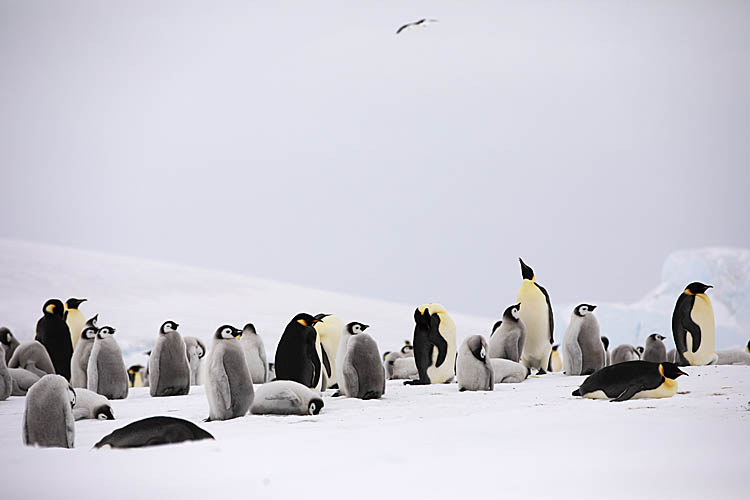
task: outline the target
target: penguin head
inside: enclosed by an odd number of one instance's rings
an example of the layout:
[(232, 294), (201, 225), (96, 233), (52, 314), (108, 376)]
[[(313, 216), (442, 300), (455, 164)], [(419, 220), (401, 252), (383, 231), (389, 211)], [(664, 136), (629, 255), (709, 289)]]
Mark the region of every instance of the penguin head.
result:
[(77, 399), (76, 393), (74, 388), (69, 383), (68, 388), (68, 394), (69, 402), (72, 408), (74, 407)]
[(241, 336), (242, 331), (230, 325), (222, 325), (215, 331), (214, 339), (223, 340), (233, 339)]
[(242, 335), (247, 335), (251, 334), (253, 335), (257, 335), (257, 332), (255, 326), (251, 323), (249, 323), (244, 326), (242, 331)]
[(94, 340), (96, 336), (98, 330), (96, 326), (92, 326), (87, 323), (84, 327), (81, 333), (81, 338), (88, 340)]
[(688, 376), (688, 374), (680, 370), (680, 369), (675, 363), (667, 362), (659, 364), (659, 371), (661, 375), (667, 378), (672, 379), (676, 379), (682, 375)]
[(81, 303), (82, 303), (88, 300), (84, 298), (82, 299), (73, 298), (69, 298), (65, 303), (65, 307), (68, 309), (77, 309)]
[(64, 306), (62, 302), (58, 299), (51, 299), (46, 301), (43, 307), (43, 311), (45, 315), (52, 315), (63, 316), (64, 312)]
[(103, 327), (98, 329), (97, 332), (97, 337), (100, 339), (104, 339), (111, 336), (115, 334), (115, 328), (109, 326), (105, 326)]
[(481, 362), (485, 363), (487, 359), (487, 347), (486, 342), (482, 336), (478, 335), (473, 335), (467, 339), (467, 346), (474, 357)]
[(637, 346), (635, 349), (640, 358), (640, 356), (642, 356), (645, 350), (646, 349), (642, 346)]
[(309, 414), (312, 415), (318, 415), (321, 409), (323, 408), (324, 404), (322, 399), (318, 398), (313, 398), (309, 403), (308, 408)]
[(108, 405), (102, 405), (95, 410), (95, 415), (97, 420), (115, 420), (112, 408)]
[(292, 319), (292, 323), (296, 322), (297, 323), (305, 327), (309, 326), (311, 327), (322, 320), (318, 319), (307, 313), (299, 313)]
[(400, 351), (401, 353), (406, 355), (413, 351), (413, 346), (409, 340), (405, 340), (404, 346), (402, 347)]
[(98, 314), (97, 314), (92, 317), (88, 319), (84, 326), (84, 328), (91, 328), (96, 329), (98, 328), (96, 323), (98, 322)]
[[(205, 356), (206, 350), (204, 345), (201, 341), (196, 339), (197, 340), (196, 351), (197, 354), (199, 359), (201, 359)], [(240, 337), (242, 334), (241, 332)]]
[(13, 336), (9, 329), (6, 327), (0, 327), (0, 343), (1, 343), (7, 346), (10, 346), (11, 341), (13, 340)]
[(136, 374), (141, 371), (144, 367), (141, 365), (131, 365), (133, 366), (129, 367), (127, 371), (129, 380), (130, 380), (131, 387), (134, 387), (135, 379)]
[(601, 339), (603, 346), (604, 344), (605, 351), (608, 349), (609, 345), (609, 341), (608, 337), (604, 336), (602, 336)]
[(364, 324), (357, 322), (352, 322), (346, 325), (347, 334), (354, 335), (361, 333), (369, 327), (369, 325)]
[(648, 340), (652, 342), (655, 341), (661, 341), (665, 340), (666, 337), (661, 335), (657, 333), (654, 333), (650, 335), (649, 336), (647, 340)]
[(691, 282), (686, 288), (684, 293), (691, 295), (704, 294), (709, 288), (713, 288), (713, 286), (704, 284), (700, 282)]
[(386, 362), (388, 355), (391, 354), (391, 351), (385, 351), (383, 354), (383, 362)]
[(535, 277), (535, 276), (534, 272), (532, 268), (525, 264), (521, 257), (519, 260), (521, 266), (522, 278), (527, 280), (534, 281)]
[(494, 334), (495, 331), (501, 326), (503, 322), (502, 320), (499, 320), (494, 323), (494, 324), (491, 331), (491, 335)]
[(503, 320), (513, 322), (519, 321), (521, 304), (519, 303), (508, 307), (503, 314)]
[(169, 333), (174, 332), (176, 331), (179, 325), (171, 320), (167, 320), (169, 321), (164, 322), (161, 327), (160, 330), (160, 334), (164, 334), (165, 335)]
[(314, 316), (314, 318), (318, 320), (320, 322), (324, 322), (324, 319), (329, 316), (331, 316), (331, 314), (325, 313), (321, 313)]
[(584, 317), (595, 310), (597, 306), (583, 303), (577, 306), (574, 310), (574, 314), (580, 317)]
[(559, 345), (556, 344), (552, 346), (552, 351), (556, 352), (558, 350), (559, 346)]

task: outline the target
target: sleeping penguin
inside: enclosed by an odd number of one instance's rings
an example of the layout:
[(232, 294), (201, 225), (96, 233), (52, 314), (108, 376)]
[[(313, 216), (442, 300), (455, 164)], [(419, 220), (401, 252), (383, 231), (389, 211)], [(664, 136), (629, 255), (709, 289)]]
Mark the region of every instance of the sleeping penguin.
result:
[(676, 364), (667, 362), (659, 363), (638, 360), (620, 363), (605, 367), (586, 378), (583, 383), (572, 395), (595, 399), (608, 399), (614, 402), (619, 402), (631, 399), (654, 398), (663, 398), (670, 397), (677, 393), (677, 377), (687, 374), (680, 370)]

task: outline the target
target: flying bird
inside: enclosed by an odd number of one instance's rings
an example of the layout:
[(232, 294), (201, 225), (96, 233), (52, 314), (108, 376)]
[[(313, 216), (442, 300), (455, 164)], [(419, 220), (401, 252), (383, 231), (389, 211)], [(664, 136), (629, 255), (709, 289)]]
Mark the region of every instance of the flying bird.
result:
[(414, 22), (408, 23), (400, 27), (396, 32), (396, 34), (400, 34), (403, 31), (408, 28), (419, 26), (425, 27), (427, 23), (431, 23), (438, 22), (438, 20), (424, 18)]

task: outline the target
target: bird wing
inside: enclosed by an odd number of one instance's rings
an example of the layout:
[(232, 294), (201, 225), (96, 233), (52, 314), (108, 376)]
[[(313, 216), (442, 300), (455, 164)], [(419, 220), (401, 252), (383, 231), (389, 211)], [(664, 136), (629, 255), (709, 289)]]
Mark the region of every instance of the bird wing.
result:
[(325, 368), (328, 377), (330, 378), (331, 376), (331, 367), (329, 359), (326, 351), (324, 347), (321, 342), (321, 351), (323, 359), (323, 364)]
[(398, 29), (395, 34), (399, 34), (404, 30), (409, 27), (413, 26), (416, 23), (407, 23), (398, 28)]
[(438, 356), (435, 363), (436, 368), (441, 366), (445, 360), (447, 355), (447, 348), (448, 346), (446, 340), (439, 334), (439, 328), (440, 320), (438, 314), (432, 314), (430, 320), (430, 324), (429, 339), (434, 346), (438, 348)]
[(548, 306), (549, 336), (550, 345), (554, 343), (553, 335), (554, 327), (554, 317), (550, 299), (549, 295), (545, 288), (538, 284), (539, 283), (533, 282), (540, 290), (543, 294), (546, 300)]
[(610, 400), (610, 402), (621, 402), (626, 401), (630, 399), (637, 393), (644, 389), (639, 385), (630, 385), (619, 395), (614, 399)]
[(221, 407), (228, 411), (231, 407), (231, 393), (227, 374), (225, 361), (223, 359), (220, 366), (215, 370), (213, 375), (214, 379), (214, 384), (217, 394), (218, 401)]

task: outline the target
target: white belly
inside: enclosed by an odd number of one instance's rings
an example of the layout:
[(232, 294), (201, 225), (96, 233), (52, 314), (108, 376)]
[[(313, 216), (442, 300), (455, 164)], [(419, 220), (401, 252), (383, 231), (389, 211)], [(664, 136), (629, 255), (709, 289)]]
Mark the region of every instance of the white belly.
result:
[(524, 322), (526, 329), (526, 338), (522, 355), (521, 362), (525, 365), (532, 368), (542, 368), (546, 370), (551, 350), (549, 324), (549, 314), (546, 299), (543, 294), (534, 283), (528, 280), (524, 280), (519, 291), (517, 301), (522, 304), (519, 313), (520, 319)]
[(701, 329), (701, 344), (697, 351), (693, 353), (693, 337), (689, 331), (686, 335), (686, 341), (687, 351), (684, 357), (694, 366), (699, 366), (711, 364), (716, 360), (715, 347), (715, 330), (714, 315), (710, 300), (706, 295), (702, 294), (695, 295), (695, 301), (691, 313), (691, 318)]
[(644, 391), (637, 393), (633, 396), (633, 399), (665, 398), (674, 396), (677, 392), (678, 385), (676, 380), (669, 379), (665, 379), (665, 382), (660, 386), (655, 389)]

